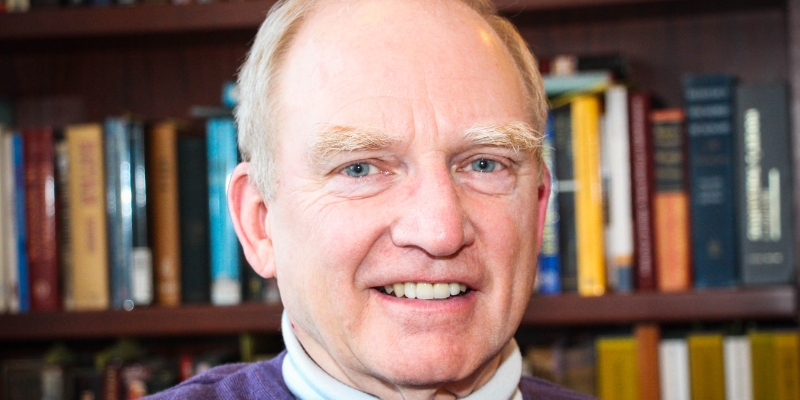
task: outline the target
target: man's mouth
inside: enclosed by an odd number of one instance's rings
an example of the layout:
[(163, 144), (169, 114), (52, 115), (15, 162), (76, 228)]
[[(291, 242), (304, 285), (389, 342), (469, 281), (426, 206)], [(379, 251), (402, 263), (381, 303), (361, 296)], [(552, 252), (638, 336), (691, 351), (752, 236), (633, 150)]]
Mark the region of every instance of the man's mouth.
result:
[(451, 297), (464, 295), (470, 290), (466, 285), (455, 282), (430, 283), (426, 282), (403, 282), (376, 288), (383, 293), (387, 295), (393, 295), (399, 298), (419, 299), (428, 300), (443, 300)]

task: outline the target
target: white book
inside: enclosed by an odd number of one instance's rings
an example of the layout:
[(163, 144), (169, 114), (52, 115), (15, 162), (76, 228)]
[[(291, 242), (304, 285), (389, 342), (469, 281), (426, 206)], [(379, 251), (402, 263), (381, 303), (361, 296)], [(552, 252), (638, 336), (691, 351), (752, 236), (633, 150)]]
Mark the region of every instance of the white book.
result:
[(602, 167), (606, 181), (608, 220), (606, 226), (606, 262), (610, 287), (616, 291), (631, 291), (633, 287), (633, 254), (634, 250), (631, 183), (628, 107), (628, 89), (622, 85), (615, 85), (607, 89), (605, 96), (605, 124), (602, 135)]
[(0, 163), (0, 172), (0, 194), (3, 198), (0, 208), (0, 214), (2, 214), (2, 223), (0, 223), (0, 246), (2, 246), (2, 256), (0, 270), (3, 275), (3, 289), (5, 301), (4, 311), (19, 313), (19, 292), (17, 288), (19, 280), (18, 269), (18, 256), (16, 218), (16, 198), (14, 194), (15, 184), (15, 175), (13, 148), (14, 148), (12, 132), (5, 131), (0, 133)]
[(724, 368), (726, 400), (753, 400), (752, 364), (750, 342), (748, 337), (744, 336), (729, 336), (724, 339), (723, 345), (724, 347)]
[(661, 400), (691, 400), (690, 387), (690, 375), (689, 358), (687, 341), (684, 339), (663, 339), (659, 345), (659, 371)]

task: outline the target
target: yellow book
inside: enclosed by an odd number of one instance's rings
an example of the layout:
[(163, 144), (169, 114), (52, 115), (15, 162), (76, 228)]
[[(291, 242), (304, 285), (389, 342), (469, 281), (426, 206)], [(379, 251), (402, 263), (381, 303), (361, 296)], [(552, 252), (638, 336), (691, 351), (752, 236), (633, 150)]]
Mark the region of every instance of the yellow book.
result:
[(578, 286), (579, 294), (586, 296), (596, 296), (604, 294), (606, 290), (606, 279), (604, 243), (603, 200), (600, 166), (600, 104), (598, 98), (592, 95), (584, 95), (575, 97), (571, 106), (571, 113), (573, 132), (574, 177), (576, 186), (575, 201)]
[(751, 346), (751, 358), (753, 382), (753, 396), (754, 400), (771, 400), (776, 399), (777, 394), (776, 381), (776, 367), (773, 334), (769, 332), (752, 332), (748, 335)]
[(715, 400), (725, 400), (725, 384), (723, 354), (723, 334), (695, 334), (688, 337), (691, 384), (692, 399)]
[(800, 336), (794, 332), (780, 332), (774, 334), (773, 338), (774, 342), (776, 374), (775, 373), (777, 395), (774, 399), (781, 400), (800, 400)]
[(150, 153), (148, 168), (151, 172), (152, 214), (153, 256), (157, 304), (164, 306), (178, 306), (181, 301), (180, 283), (181, 277), (181, 268), (178, 187), (178, 171), (177, 152), (178, 128), (175, 122), (162, 122), (154, 125), (149, 132), (149, 140), (148, 149)]
[(597, 372), (597, 396), (603, 400), (639, 400), (639, 367), (637, 357), (637, 341), (631, 337), (622, 338), (601, 338), (596, 341), (597, 360), (596, 364)]
[(106, 203), (104, 184), (103, 130), (100, 124), (86, 124), (80, 125), (68, 126), (65, 133), (68, 147), (69, 169), (69, 232), (71, 243), (72, 269), (70, 275), (65, 277), (73, 289), (73, 306), (75, 310), (86, 310), (107, 309), (109, 305), (108, 254), (107, 246)]

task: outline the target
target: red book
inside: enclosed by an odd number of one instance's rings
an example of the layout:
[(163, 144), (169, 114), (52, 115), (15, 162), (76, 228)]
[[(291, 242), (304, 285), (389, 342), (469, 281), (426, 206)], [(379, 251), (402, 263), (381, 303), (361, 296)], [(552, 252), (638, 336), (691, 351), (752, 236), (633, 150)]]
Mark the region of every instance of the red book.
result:
[(52, 128), (41, 128), (23, 130), (23, 143), (25, 166), (26, 200), (26, 214), (27, 218), (30, 291), (32, 311), (56, 311), (60, 309), (59, 275), (56, 242), (56, 219), (54, 161), (54, 138)]
[(637, 290), (655, 290), (657, 286), (656, 279), (656, 266), (655, 262), (653, 197), (654, 189), (654, 167), (651, 128), (649, 117), (651, 105), (649, 96), (642, 93), (632, 93), (629, 98), (631, 168), (634, 234), (634, 266), (635, 286)]

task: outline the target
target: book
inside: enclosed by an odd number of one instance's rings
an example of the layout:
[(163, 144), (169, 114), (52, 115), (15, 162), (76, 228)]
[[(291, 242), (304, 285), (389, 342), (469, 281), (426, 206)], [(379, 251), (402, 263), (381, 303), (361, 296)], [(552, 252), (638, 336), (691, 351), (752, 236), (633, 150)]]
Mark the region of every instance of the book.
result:
[(10, 307), (12, 287), (11, 278), (11, 272), (16, 270), (16, 241), (14, 209), (13, 186), (13, 156), (11, 140), (11, 132), (0, 125), (0, 314), (9, 311)]
[[(608, 285), (609, 289), (616, 292), (631, 292), (634, 286), (633, 275), (634, 248), (631, 179), (631, 161), (628, 107), (628, 89), (622, 85), (613, 85), (605, 91), (605, 129), (602, 130), (601, 157), (607, 203), (605, 234), (605, 251)], [(645, 290), (653, 289), (654, 286), (644, 285), (645, 277), (637, 277), (638, 289)], [(647, 272), (640, 269), (638, 272)]]
[(637, 324), (634, 329), (634, 336), (636, 343), (639, 391), (638, 396), (639, 400), (660, 400), (659, 354), (660, 332), (658, 325), (652, 324)]
[(686, 173), (687, 164), (686, 155), (686, 136), (684, 126), (684, 112), (679, 109), (654, 110), (649, 117), (652, 124), (652, 136), (655, 184), (653, 195), (655, 268), (658, 289), (663, 292), (672, 292), (689, 290), (691, 286), (691, 235), (688, 184)]
[(55, 155), (53, 130), (49, 126), (39, 128), (28, 128), (23, 131), (23, 143), (25, 163), (25, 199), (28, 236), (28, 264), (31, 306), (31, 311), (56, 311), (61, 309), (60, 277), (57, 259), (55, 187)]
[(688, 344), (685, 338), (672, 338), (660, 340), (659, 348), (659, 364), (660, 394), (661, 400), (691, 400)]
[(792, 182), (791, 135), (788, 104), (789, 93), (787, 87), (781, 84), (739, 85), (736, 92), (735, 164), (736, 180), (736, 213), (738, 217), (737, 246), (741, 280), (746, 285), (780, 284), (793, 282), (795, 274), (793, 247), (794, 243), (792, 208)]
[(69, 146), (63, 131), (59, 129), (55, 138), (54, 150), (55, 154), (56, 220), (57, 263), (61, 278), (62, 305), (65, 310), (74, 310), (74, 294), (73, 281), (67, 277), (72, 276), (72, 239), (70, 235), (69, 202), (70, 187), (69, 182)]
[(235, 125), (232, 119), (224, 118), (212, 118), (207, 121), (207, 149), (209, 181), (209, 204), (210, 238), (211, 302), (216, 305), (224, 305), (237, 304), (241, 302), (240, 263), (239, 258), (239, 243), (228, 212), (227, 189), (227, 184), (234, 169), (238, 163), (238, 156)]
[(639, 380), (636, 339), (629, 337), (609, 337), (607, 338), (599, 338), (596, 345), (597, 365), (597, 395), (602, 399), (627, 400), (639, 400)]
[(575, 211), (577, 251), (578, 291), (583, 296), (596, 296), (604, 294), (606, 290), (605, 254), (604, 247), (603, 195), (600, 171), (600, 103), (597, 97), (592, 95), (582, 95), (574, 98), (571, 104), (573, 158), (575, 183)]
[(753, 395), (754, 400), (765, 400), (777, 398), (777, 364), (773, 336), (773, 332), (756, 331), (748, 333), (751, 350), (752, 379)]
[(732, 286), (738, 284), (738, 276), (736, 244), (737, 230), (734, 196), (733, 132), (734, 128), (734, 77), (727, 75), (690, 75), (684, 79), (684, 91), (689, 147), (689, 162), (692, 246), (694, 285), (699, 288)]
[(636, 92), (629, 96), (630, 157), (631, 167), (631, 191), (634, 239), (634, 267), (635, 287), (640, 290), (651, 290), (657, 287), (657, 275), (655, 259), (654, 218), (654, 158), (650, 119), (651, 99), (647, 94)]
[[(181, 242), (185, 233), (180, 228), (182, 210), (179, 206), (178, 195), (178, 127), (174, 121), (165, 121), (152, 124), (149, 133), (149, 162), (148, 169), (152, 190), (148, 192), (151, 195), (153, 254), (157, 303), (163, 306), (178, 306), (181, 301), (182, 280)], [(204, 171), (198, 170), (191, 173), (199, 175)]]
[(201, 303), (210, 302), (209, 226), (209, 207), (208, 166), (205, 137), (186, 135), (178, 137), (177, 146), (178, 166), (178, 183), (180, 246), (180, 270), (181, 301), (186, 304)]
[(131, 186), (133, 191), (131, 196), (132, 210), (132, 295), (135, 305), (148, 305), (152, 303), (154, 298), (153, 267), (152, 253), (149, 242), (148, 229), (147, 196), (148, 190), (145, 153), (146, 152), (144, 123), (140, 120), (134, 118), (129, 121), (128, 126), (130, 133)]
[(752, 370), (752, 363), (749, 339), (745, 336), (728, 336), (724, 338), (723, 346), (724, 350), (724, 368), (726, 400), (753, 400)]
[(689, 335), (687, 340), (689, 349), (691, 392), (691, 399), (725, 400), (725, 385), (723, 355), (723, 334), (698, 333)]
[(558, 198), (557, 203), (559, 215), (559, 253), (560, 259), (562, 292), (577, 292), (578, 288), (576, 224), (575, 217), (575, 193), (573, 145), (571, 107), (567, 105), (558, 108), (554, 108), (552, 112), (555, 137), (556, 161), (555, 170), (558, 183)]
[(558, 75), (551, 74), (543, 76), (543, 81), (545, 92), (548, 97), (561, 96), (579, 93), (596, 92), (602, 92), (613, 83), (614, 79), (612, 72), (603, 70), (596, 71), (580, 71), (572, 74)]
[(133, 193), (130, 142), (131, 144), (130, 132), (127, 118), (112, 117), (105, 120), (104, 133), (106, 179), (105, 183), (108, 235), (109, 271), (111, 293), (111, 306), (116, 309), (124, 309), (129, 310), (134, 308), (133, 287), (133, 205), (131, 193)]
[(70, 227), (69, 234), (72, 239), (72, 270), (70, 275), (65, 277), (73, 289), (75, 310), (90, 310), (107, 309), (110, 303), (108, 271), (108, 259), (105, 194), (104, 183), (103, 133), (101, 124), (84, 124), (82, 125), (71, 125), (66, 128), (66, 137), (70, 162), (69, 173), (70, 188), (69, 193), (69, 213)]
[(16, 240), (16, 255), (17, 265), (16, 272), (12, 277), (13, 290), (11, 294), (11, 310), (22, 313), (30, 311), (30, 290), (28, 255), (27, 248), (28, 240), (26, 204), (25, 162), (24, 157), (23, 138), (21, 133), (15, 132), (12, 136), (13, 166), (13, 182), (14, 204)]
[(773, 338), (775, 354), (776, 368), (776, 381), (777, 400), (796, 400), (800, 399), (800, 335), (796, 332), (775, 332)]
[(542, 157), (546, 166), (550, 173), (551, 185), (551, 190), (549, 198), (540, 253), (538, 257), (537, 286), (537, 292), (545, 295), (561, 293), (561, 273), (559, 249), (559, 224), (558, 201), (558, 181), (556, 177), (555, 152), (555, 131), (553, 113), (551, 112), (548, 117), (542, 149)]
[(44, 367), (44, 361), (36, 359), (21, 359), (17, 360), (4, 360), (2, 367), (2, 378), (3, 398), (7, 400), (20, 400), (41, 399), (43, 394), (42, 391), (42, 370)]

